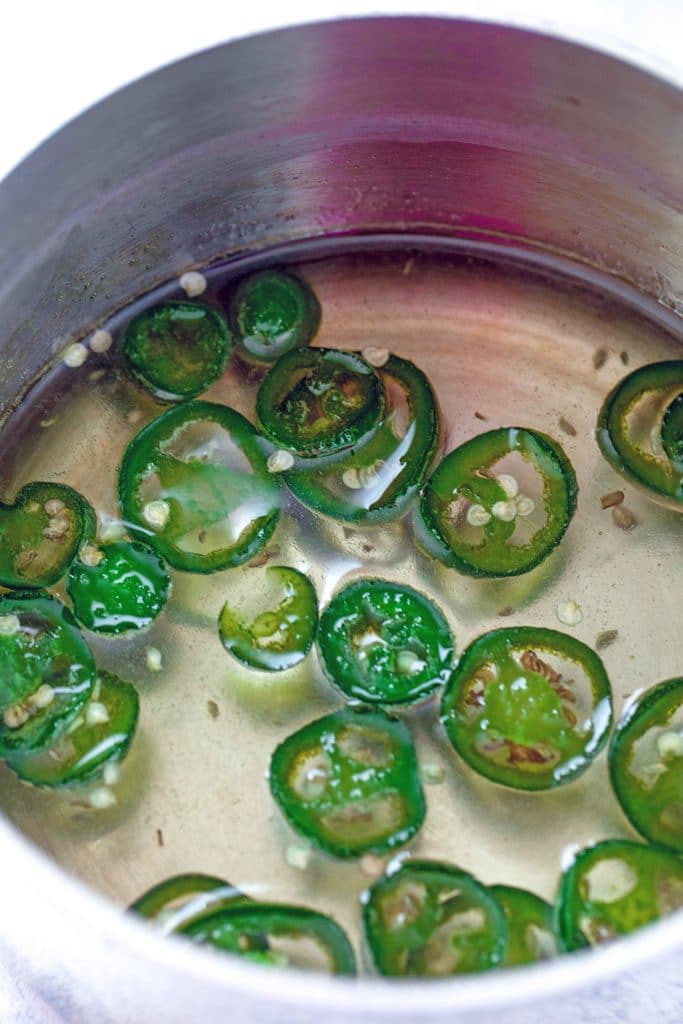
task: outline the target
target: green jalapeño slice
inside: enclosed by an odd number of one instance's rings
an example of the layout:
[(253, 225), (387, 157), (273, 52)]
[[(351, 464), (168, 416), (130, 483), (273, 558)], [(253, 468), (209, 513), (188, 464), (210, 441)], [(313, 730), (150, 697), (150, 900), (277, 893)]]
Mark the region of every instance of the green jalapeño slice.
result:
[(165, 564), (155, 552), (146, 545), (121, 541), (98, 547), (89, 546), (81, 552), (81, 557), (72, 565), (67, 581), (67, 589), (77, 620), (88, 629), (101, 633), (116, 634), (148, 627), (166, 605), (171, 583)]
[(526, 627), (490, 631), (473, 642), (461, 656), (442, 697), (441, 717), (450, 741), (461, 756), (475, 771), (498, 783), (518, 789), (541, 790), (567, 783), (585, 770), (605, 744), (612, 721), (611, 686), (600, 657), (580, 641), (555, 630)]
[(7, 764), (20, 778), (36, 786), (56, 788), (90, 781), (101, 774), (107, 765), (119, 763), (126, 755), (136, 730), (139, 710), (139, 700), (135, 687), (111, 674), (103, 672), (99, 674), (88, 702), (57, 741), (41, 750), (32, 752), (18, 751), (8, 756)]
[(341, 460), (327, 466), (296, 467), (285, 475), (287, 486), (300, 502), (315, 511), (335, 519), (355, 523), (373, 523), (391, 521), (401, 516), (418, 493), (431, 466), (440, 441), (440, 417), (434, 393), (425, 375), (411, 362), (392, 355), (378, 371), (386, 396), (385, 412), (377, 428), (368, 441)]
[(321, 616), (318, 646), (323, 666), (329, 677), (348, 697), (371, 704), (396, 705), (412, 704), (425, 699), (449, 679), (454, 650), (451, 632), (444, 615), (428, 598), (410, 587), (378, 579), (358, 579), (347, 585), (334, 597)]
[(456, 867), (438, 862), (410, 860), (374, 884), (369, 891), (363, 910), (364, 930), (375, 966), (382, 975), (395, 976), (444, 977), (460, 973), (479, 972), (502, 965), (508, 941), (508, 928), (504, 912), (492, 893), (472, 876)]
[(281, 357), (265, 376), (258, 393), (256, 403), (257, 419), (264, 434), (275, 444), (304, 458), (332, 455), (362, 442), (378, 425), (384, 410), (384, 388), (374, 369), (357, 354), (330, 349), (296, 349)]
[(529, 964), (557, 955), (562, 950), (554, 926), (554, 908), (538, 896), (524, 889), (503, 885), (494, 885), (488, 889), (502, 907), (508, 924), (509, 938), (503, 965), (507, 967)]
[(358, 711), (343, 709), (308, 724), (279, 745), (272, 756), (270, 771), (270, 790), (289, 824), (326, 852), (338, 858), (355, 858), (367, 852), (383, 854), (408, 842), (419, 830), (425, 815), (425, 801), (419, 777), (416, 754), (411, 735), (405, 724), (378, 711)]
[(226, 602), (219, 617), (219, 632), (224, 646), (240, 661), (249, 667), (266, 671), (281, 671), (295, 666), (305, 657), (312, 645), (318, 622), (318, 609), (316, 592), (309, 578), (297, 570), (284, 566), (270, 566), (258, 574), (250, 570), (248, 586), (242, 594), (239, 602)]
[(355, 957), (350, 942), (341, 927), (329, 917), (304, 907), (264, 903), (251, 903), (207, 914), (182, 927), (180, 932), (200, 943), (264, 964), (348, 975), (356, 974)]
[(566, 949), (573, 950), (609, 941), (655, 921), (683, 905), (683, 860), (664, 848), (623, 840), (606, 840), (582, 850), (562, 877), (557, 904), (557, 930)]
[(192, 402), (173, 408), (145, 427), (126, 448), (119, 475), (119, 494), (124, 516), (130, 529), (146, 541), (174, 568), (206, 574), (241, 564), (254, 556), (272, 535), (280, 513), (281, 498), (279, 484), (268, 471), (263, 443), (250, 423), (234, 409), (212, 403)]
[(252, 902), (234, 886), (220, 878), (198, 873), (189, 873), (170, 877), (154, 886), (140, 897), (129, 907), (130, 911), (157, 923), (165, 934), (170, 934), (200, 917), (225, 909)]
[(675, 678), (659, 684), (629, 704), (614, 734), (610, 747), (609, 762), (612, 785), (623, 810), (633, 825), (646, 839), (683, 853), (683, 678)]
[(675, 506), (683, 501), (683, 361), (669, 361), (644, 366), (625, 377), (605, 399), (599, 415), (596, 436), (602, 453), (617, 472), (655, 497)]
[(173, 401), (190, 399), (207, 390), (222, 374), (231, 350), (232, 343), (226, 322), (219, 312), (207, 306), (183, 301), (170, 301), (144, 311), (132, 320), (126, 329), (123, 340), (123, 354), (128, 368), (134, 377), (159, 398)]
[(96, 523), (94, 512), (88, 502), (70, 487), (56, 483), (34, 482), (21, 489), (12, 505), (0, 503), (0, 586), (15, 588), (47, 587), (57, 582), (64, 574), (82, 546), (94, 535)]
[(488, 577), (507, 577), (525, 573), (541, 563), (560, 542), (575, 512), (578, 489), (575, 473), (566, 455), (558, 443), (541, 433), (523, 428), (511, 427), (494, 430), (475, 437), (447, 455), (424, 487), (420, 504), (419, 539), (428, 552), (445, 564), (471, 576)]
[(289, 273), (268, 270), (250, 275), (239, 283), (229, 300), (229, 321), (240, 350), (247, 360), (266, 364), (274, 362), (291, 349), (309, 345), (320, 325), (321, 309), (315, 293), (305, 281)]

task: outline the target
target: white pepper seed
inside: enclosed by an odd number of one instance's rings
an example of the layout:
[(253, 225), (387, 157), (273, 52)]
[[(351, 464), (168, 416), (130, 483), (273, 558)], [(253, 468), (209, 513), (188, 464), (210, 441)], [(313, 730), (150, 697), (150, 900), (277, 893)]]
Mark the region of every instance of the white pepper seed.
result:
[(145, 652), (146, 664), (149, 671), (158, 672), (162, 670), (162, 656), (160, 651), (158, 648), (150, 646), (146, 648)]
[(204, 293), (207, 287), (207, 281), (205, 277), (202, 273), (195, 271), (190, 271), (181, 275), (179, 279), (180, 286), (185, 292), (188, 297), (195, 297)]
[(342, 475), (342, 482), (347, 489), (356, 490), (361, 489), (363, 485), (361, 481), (358, 469), (354, 467), (349, 467)]
[(516, 518), (517, 512), (517, 508), (516, 503), (512, 500), (500, 501), (493, 504), (491, 511), (493, 516), (500, 521), (507, 522), (511, 522)]
[(309, 864), (311, 857), (311, 850), (310, 846), (296, 844), (292, 844), (287, 847), (286, 854), (286, 860), (288, 865), (298, 870), (305, 871)]
[(580, 623), (583, 619), (583, 613), (579, 604), (575, 601), (571, 599), (558, 603), (556, 610), (556, 614), (559, 621), (565, 625), (574, 626)]
[(21, 625), (19, 617), (15, 614), (8, 614), (0, 616), (0, 635), (10, 636), (19, 632)]
[(110, 788), (106, 786), (99, 786), (89, 794), (88, 801), (91, 807), (95, 809), (102, 810), (112, 808), (117, 804), (117, 800), (116, 796)]
[(109, 350), (113, 342), (112, 334), (104, 329), (99, 328), (92, 335), (89, 342), (91, 351), (98, 354), (102, 354)]
[(267, 461), (267, 467), (269, 472), (274, 473), (278, 473), (287, 471), (293, 467), (294, 463), (294, 457), (292, 453), (282, 449), (278, 449), (270, 454)]
[(88, 726), (92, 726), (104, 724), (108, 722), (110, 718), (108, 710), (105, 704), (99, 701), (95, 701), (91, 700), (88, 705), (85, 714), (85, 721)]
[(151, 526), (156, 529), (163, 529), (166, 525), (169, 519), (170, 513), (170, 505), (165, 501), (161, 499), (151, 501), (145, 504), (142, 511), (144, 520)]
[(59, 499), (49, 499), (43, 506), (46, 513), (51, 517), (59, 516), (66, 508), (65, 503)]
[(535, 509), (535, 503), (532, 498), (522, 494), (517, 497), (515, 501), (518, 516), (523, 517), (531, 515)]
[(428, 762), (423, 764), (421, 771), (422, 781), (428, 785), (437, 785), (442, 783), (445, 778), (445, 770), (441, 765), (432, 762)]
[(120, 765), (116, 762), (110, 762), (103, 768), (103, 781), (106, 786), (111, 786), (115, 785), (119, 782), (121, 774)]
[(509, 474), (501, 474), (496, 476), (496, 481), (503, 490), (509, 499), (515, 498), (519, 493), (519, 485), (517, 479), (513, 476)]
[(674, 731), (666, 731), (659, 736), (657, 740), (657, 750), (659, 755), (663, 761), (669, 761), (683, 756), (683, 735)]
[(387, 348), (374, 346), (368, 346), (362, 350), (362, 356), (368, 363), (374, 367), (379, 368), (383, 367), (388, 361), (390, 357), (390, 353)]
[(473, 504), (468, 507), (466, 517), (467, 522), (469, 525), (477, 527), (486, 525), (491, 519), (491, 513), (480, 504)]
[(77, 368), (83, 365), (88, 357), (88, 349), (82, 343), (79, 342), (68, 345), (63, 354), (62, 358), (65, 365), (71, 368)]

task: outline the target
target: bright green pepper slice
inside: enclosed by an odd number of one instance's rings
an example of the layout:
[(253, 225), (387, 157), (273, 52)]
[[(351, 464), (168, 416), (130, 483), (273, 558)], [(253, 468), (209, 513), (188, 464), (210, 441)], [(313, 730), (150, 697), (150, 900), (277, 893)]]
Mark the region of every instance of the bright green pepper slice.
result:
[(122, 541), (87, 550), (87, 563), (81, 559), (72, 565), (67, 581), (67, 591), (72, 602), (75, 617), (85, 627), (95, 632), (115, 635), (148, 627), (164, 608), (170, 592), (171, 580), (165, 565), (159, 556), (147, 545)]
[(380, 422), (384, 409), (384, 391), (381, 381), (371, 366), (355, 353), (322, 348), (308, 349), (297, 348), (282, 356), (264, 377), (256, 399), (257, 420), (262, 431), (274, 444), (303, 458), (332, 455), (363, 442)]
[(560, 445), (546, 435), (525, 428), (509, 427), (486, 432), (470, 440), (446, 456), (423, 488), (418, 524), (418, 539), (428, 552), (448, 566), (475, 577), (509, 577), (527, 572), (541, 563), (559, 543), (567, 529), (576, 509), (578, 486), (572, 466)]
[(80, 714), (57, 740), (45, 748), (31, 752), (20, 750), (7, 756), (8, 766), (22, 779), (36, 786), (54, 788), (87, 782), (101, 774), (106, 765), (120, 762), (126, 755), (136, 730), (139, 712), (139, 700), (137, 692), (132, 685), (109, 673), (102, 672), (98, 676), (91, 695)]
[(508, 926), (504, 912), (491, 891), (466, 872), (452, 865), (423, 860), (409, 860), (398, 869), (377, 881), (370, 889), (363, 907), (363, 920), (365, 933), (375, 966), (381, 974), (392, 976), (442, 977), (491, 969), (503, 963), (508, 941)]
[(209, 913), (252, 902), (234, 886), (220, 878), (198, 873), (174, 875), (157, 884), (141, 896), (129, 907), (129, 911), (158, 923), (166, 935), (176, 932), (183, 926)]
[(612, 720), (612, 700), (610, 683), (600, 657), (580, 641), (556, 630), (526, 627), (493, 630), (476, 639), (461, 656), (442, 697), (441, 718), (451, 743), (471, 768), (497, 783), (524, 790), (543, 790), (567, 783), (585, 771), (606, 742)]
[(270, 765), (270, 786), (272, 794), (291, 826), (335, 858), (355, 858), (367, 852), (381, 854), (405, 844), (417, 833), (425, 817), (425, 800), (420, 781), (415, 750), (409, 730), (404, 723), (379, 711), (343, 709), (310, 723), (289, 737), (276, 748)]
[(309, 345), (319, 328), (321, 317), (320, 303), (310, 286), (302, 279), (292, 274), (281, 271), (268, 270), (255, 273), (241, 280), (229, 299), (229, 322), (241, 352), (248, 361), (264, 364), (275, 362), (279, 357), (292, 349)]
[(623, 840), (606, 840), (582, 850), (562, 877), (557, 904), (556, 928), (566, 949), (570, 951), (609, 941), (638, 929), (683, 906), (683, 860), (664, 848)]
[(318, 646), (323, 666), (329, 677), (348, 697), (371, 704), (392, 705), (413, 704), (426, 698), (438, 687), (446, 683), (450, 675), (454, 651), (452, 634), (444, 615), (429, 599), (411, 587), (373, 578), (353, 580), (334, 597), (321, 616)]
[(553, 906), (530, 891), (505, 885), (493, 885), (488, 889), (502, 907), (507, 921), (509, 934), (507, 949), (502, 966), (510, 967), (534, 963), (554, 956), (561, 952), (560, 942), (555, 932)]
[(156, 396), (165, 400), (175, 401), (193, 398), (207, 390), (222, 374), (230, 354), (232, 343), (227, 324), (221, 314), (208, 306), (184, 301), (170, 301), (144, 311), (134, 318), (126, 328), (123, 339), (123, 355), (130, 373)]
[(281, 503), (280, 486), (268, 469), (263, 443), (250, 423), (235, 410), (213, 403), (191, 402), (171, 409), (144, 428), (127, 447), (119, 473), (119, 496), (128, 528), (147, 541), (173, 568), (206, 574), (248, 561), (267, 543), (277, 524)]
[(12, 588), (42, 588), (54, 584), (62, 577), (81, 548), (95, 533), (96, 521), (94, 511), (86, 500), (72, 488), (61, 484), (34, 481), (21, 489), (12, 505), (0, 503), (0, 585)]
[(304, 659), (313, 644), (318, 622), (318, 609), (316, 592), (309, 578), (298, 570), (284, 566), (268, 566), (258, 580), (252, 570), (249, 591), (243, 597), (239, 607), (229, 603), (224, 605), (219, 618), (220, 637), (227, 650), (248, 667), (268, 671), (280, 671), (291, 668)]
[(440, 439), (440, 419), (436, 398), (427, 378), (413, 363), (392, 355), (377, 372), (384, 386), (387, 405), (381, 421), (368, 441), (360, 447), (355, 447), (350, 455), (328, 466), (298, 467), (285, 474), (287, 486), (300, 502), (315, 511), (334, 519), (356, 523), (380, 523), (400, 518), (417, 495), (432, 464)]
[(647, 365), (629, 374), (607, 395), (599, 414), (596, 435), (600, 449), (613, 468), (628, 480), (653, 494), (677, 504), (683, 502), (683, 481), (681, 403), (683, 399), (683, 360)]
[(623, 810), (633, 825), (646, 839), (683, 853), (683, 678), (675, 678), (661, 683), (643, 694), (628, 706), (610, 743), (609, 762), (612, 785)]

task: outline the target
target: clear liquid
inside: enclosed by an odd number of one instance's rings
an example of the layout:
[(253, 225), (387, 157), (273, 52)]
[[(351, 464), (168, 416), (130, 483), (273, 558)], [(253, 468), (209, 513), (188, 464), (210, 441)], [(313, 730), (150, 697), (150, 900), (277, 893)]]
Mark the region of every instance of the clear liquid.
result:
[[(274, 564), (289, 564), (311, 575), (323, 606), (345, 580), (367, 574), (412, 583), (436, 599), (449, 618), (459, 651), (488, 628), (525, 624), (565, 629), (593, 647), (600, 633), (618, 629), (618, 637), (601, 653), (613, 684), (617, 716), (627, 695), (681, 672), (683, 653), (677, 615), (683, 596), (683, 577), (674, 553), (680, 551), (681, 519), (627, 486), (604, 461), (592, 436), (598, 410), (607, 391), (633, 367), (680, 355), (680, 341), (633, 308), (553, 277), (444, 253), (365, 250), (298, 263), (320, 299), (324, 316), (316, 344), (357, 350), (375, 344), (415, 361), (431, 379), (443, 410), (447, 451), (481, 431), (511, 424), (537, 428), (560, 440), (575, 466), (581, 488), (578, 513), (557, 552), (533, 573), (507, 581), (475, 581), (430, 561), (414, 546), (409, 520), (361, 531), (314, 517), (293, 502), (267, 549)], [(123, 905), (166, 876), (191, 870), (219, 875), (256, 896), (309, 905), (334, 916), (357, 939), (360, 899), (374, 865), (332, 862), (313, 852), (305, 869), (294, 865), (305, 843), (287, 829), (269, 793), (266, 776), (271, 751), (285, 736), (343, 702), (323, 677), (314, 652), (297, 669), (271, 675), (250, 672), (225, 653), (218, 638), (217, 617), (226, 598), (249, 586), (250, 567), (204, 576), (177, 573), (169, 608), (146, 634), (114, 639), (88, 636), (100, 664), (137, 684), (142, 698), (141, 725), (123, 773), (117, 809), (95, 812), (77, 790), (65, 795), (32, 790), (0, 765), (0, 805), (19, 827), (64, 866)], [(634, 836), (609, 788), (604, 752), (583, 777), (558, 790), (531, 795), (501, 788), (477, 776), (456, 757), (438, 725), (435, 701), (407, 715), (425, 772), (444, 781), (425, 785), (429, 812), (410, 854), (454, 862), (484, 880), (522, 886), (552, 900), (567, 847), (607, 837)], [(59, 480), (83, 492), (99, 513), (116, 517), (116, 469), (126, 445), (142, 426), (166, 409), (124, 377), (115, 347), (105, 355), (91, 355), (79, 369), (54, 368), (34, 388), (0, 434), (0, 491), (7, 500), (30, 480)], [(233, 363), (223, 378), (203, 397), (230, 405), (252, 418), (258, 375)], [(638, 526), (625, 533), (600, 506), (600, 495), (622, 488)], [(128, 316), (147, 304), (180, 294), (175, 281), (111, 322), (115, 337)], [(557, 622), (557, 604), (578, 601), (584, 619), (572, 629)], [(146, 666), (145, 649), (151, 644), (162, 651), (163, 671), (154, 674)], [(216, 301), (228, 272), (217, 270), (202, 301)]]

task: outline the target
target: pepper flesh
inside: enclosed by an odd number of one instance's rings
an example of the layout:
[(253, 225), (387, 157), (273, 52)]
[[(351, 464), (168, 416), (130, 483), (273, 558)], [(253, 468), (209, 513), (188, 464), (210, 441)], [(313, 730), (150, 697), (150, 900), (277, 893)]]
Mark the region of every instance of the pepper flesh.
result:
[(291, 349), (309, 345), (317, 332), (321, 317), (320, 305), (311, 287), (302, 279), (290, 273), (268, 270), (253, 274), (241, 280), (228, 299), (230, 324), (241, 352), (247, 360), (262, 364), (272, 363)]

